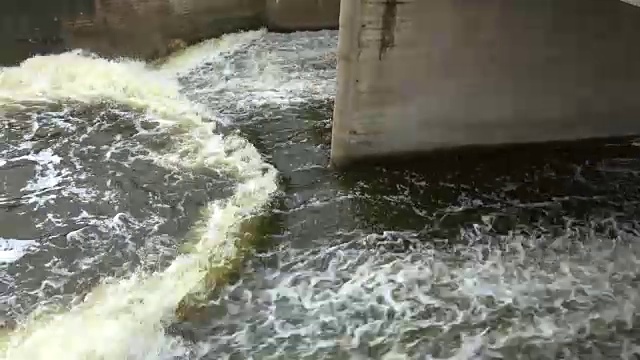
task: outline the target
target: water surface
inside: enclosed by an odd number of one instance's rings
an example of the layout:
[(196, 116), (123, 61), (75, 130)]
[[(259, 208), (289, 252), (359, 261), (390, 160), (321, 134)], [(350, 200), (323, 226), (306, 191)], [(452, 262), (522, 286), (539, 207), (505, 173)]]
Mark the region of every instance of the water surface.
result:
[(18, 329), (3, 336), (6, 359), (406, 359), (575, 359), (629, 358), (640, 353), (637, 334), (638, 278), (638, 148), (632, 139), (557, 146), (520, 147), (473, 154), (457, 152), (408, 161), (394, 166), (368, 166), (341, 173), (327, 168), (335, 79), (336, 31), (291, 34), (243, 33), (205, 42), (154, 66), (131, 61), (112, 62), (77, 52), (30, 59), (19, 67), (0, 69), (0, 114), (3, 123), (0, 168), (0, 301), (7, 317), (18, 321)]

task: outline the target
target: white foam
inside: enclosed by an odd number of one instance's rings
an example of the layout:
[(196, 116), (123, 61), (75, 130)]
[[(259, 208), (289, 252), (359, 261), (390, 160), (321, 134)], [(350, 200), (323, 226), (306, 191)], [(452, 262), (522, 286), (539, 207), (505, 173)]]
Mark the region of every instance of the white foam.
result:
[(170, 125), (176, 122), (201, 121), (200, 114), (204, 110), (184, 100), (180, 93), (180, 86), (174, 78), (159, 76), (146, 63), (130, 60), (110, 60), (88, 56), (78, 50), (57, 55), (46, 55), (33, 57), (24, 61), (20, 66), (0, 69), (0, 106), (5, 108), (26, 103), (54, 103), (59, 101), (89, 103), (100, 101), (111, 101), (140, 110), (146, 110), (159, 119), (171, 121)]
[[(640, 273), (640, 245), (605, 239), (585, 239), (569, 233), (559, 240), (517, 235), (496, 238), (491, 244), (477, 242), (441, 249), (419, 242), (413, 234), (389, 233), (359, 237), (353, 241), (322, 248), (299, 250), (283, 246), (270, 256), (280, 261), (264, 274), (257, 273), (254, 278), (243, 278), (236, 287), (225, 289), (221, 297), (234, 312), (221, 319), (234, 333), (217, 333), (209, 339), (214, 347), (222, 348), (231, 345), (246, 358), (282, 357), (300, 354), (321, 358), (329, 351), (337, 351), (355, 358), (371, 358), (370, 350), (393, 358), (432, 359), (479, 359), (495, 356), (509, 358), (508, 349), (516, 344), (528, 344), (546, 352), (546, 345), (581, 343), (593, 323), (600, 327), (600, 332), (614, 331), (620, 322), (631, 328), (640, 299), (633, 279)], [(259, 332), (259, 339), (271, 339), (271, 348), (242, 337), (251, 332)], [(251, 296), (239, 296), (237, 289), (252, 288)], [(548, 247), (553, 242), (556, 249)]]
[(188, 90), (190, 96), (203, 103), (212, 103), (219, 107), (233, 106), (238, 109), (244, 109), (269, 104), (287, 105), (304, 102), (313, 99), (326, 99), (335, 95), (335, 68), (331, 67), (321, 70), (307, 66), (302, 68), (299, 63), (326, 63), (326, 54), (334, 50), (337, 37), (328, 32), (319, 32), (293, 36), (286, 34), (265, 34), (258, 40), (254, 40), (243, 47), (235, 47), (233, 51), (225, 54), (228, 58), (223, 62), (206, 61), (206, 56), (202, 56), (203, 61), (189, 74), (190, 86)]
[(14, 161), (24, 159), (36, 162), (36, 177), (30, 180), (22, 190), (23, 191), (35, 192), (53, 188), (59, 184), (62, 180), (63, 176), (55, 169), (55, 165), (59, 164), (61, 160), (59, 156), (54, 154), (50, 149), (44, 149), (44, 150), (24, 156), (12, 159), (10, 160)]
[(233, 53), (245, 47), (252, 42), (258, 40), (266, 34), (266, 30), (261, 30), (227, 34), (215, 39), (210, 39), (173, 54), (161, 63), (160, 70), (161, 71), (171, 76), (181, 76), (191, 71), (196, 70), (205, 63), (218, 60), (223, 57)]
[(14, 262), (20, 259), (26, 252), (31, 247), (36, 245), (36, 240), (22, 240), (12, 239), (0, 238), (0, 263), (9, 263)]

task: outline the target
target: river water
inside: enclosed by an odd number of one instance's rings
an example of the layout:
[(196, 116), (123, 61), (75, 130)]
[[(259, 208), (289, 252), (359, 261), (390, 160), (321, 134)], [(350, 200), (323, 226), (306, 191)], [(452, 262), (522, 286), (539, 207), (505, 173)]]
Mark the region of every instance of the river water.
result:
[(234, 34), (204, 42), (159, 63), (147, 64), (130, 60), (110, 61), (80, 51), (31, 58), (18, 66), (0, 69), (0, 306), (3, 316), (0, 350), (5, 359), (451, 359), (631, 359), (640, 354), (640, 335), (637, 330), (640, 229), (636, 216), (640, 211), (638, 148), (633, 139), (554, 146), (521, 147), (482, 154), (450, 153), (400, 164), (335, 171), (327, 168), (336, 70), (337, 32), (274, 34), (260, 31)]

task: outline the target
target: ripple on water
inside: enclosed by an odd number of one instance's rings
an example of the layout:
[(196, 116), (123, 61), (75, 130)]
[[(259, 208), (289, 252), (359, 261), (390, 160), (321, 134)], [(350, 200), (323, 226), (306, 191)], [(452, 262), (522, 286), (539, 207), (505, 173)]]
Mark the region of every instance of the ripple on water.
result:
[[(637, 154), (626, 147), (591, 145), (570, 155), (560, 150), (492, 153), (484, 156), (449, 156), (392, 167), (371, 167), (342, 174), (326, 169), (334, 88), (336, 32), (277, 34), (254, 32), (205, 43), (167, 61), (158, 71), (178, 74), (184, 94), (226, 120), (226, 132), (239, 130), (283, 172), (285, 187), (276, 210), (267, 215), (266, 239), (230, 286), (220, 287), (203, 300), (206, 305), (169, 324), (160, 338), (125, 339), (117, 350), (133, 358), (254, 359), (405, 359), (484, 359), (629, 358), (640, 355), (637, 329), (639, 297)], [(218, 197), (225, 183), (215, 171), (186, 173), (158, 167), (144, 158), (146, 153), (166, 148), (174, 138), (138, 111), (112, 105), (18, 113), (0, 151), (19, 161), (0, 160), (0, 179), (9, 190), (0, 200), (0, 225), (19, 224), (20, 232), (0, 234), (8, 238), (37, 240), (0, 278), (0, 296), (20, 314), (28, 313), (32, 305), (86, 292), (104, 273), (127, 273), (139, 265), (148, 273), (167, 267), (176, 255), (179, 236), (192, 225), (196, 210), (207, 200)], [(172, 297), (174, 289), (143, 287), (147, 282), (133, 278), (110, 289), (116, 297), (140, 301), (139, 288)], [(104, 322), (115, 339), (122, 323), (134, 334), (137, 325), (116, 316)], [(141, 85), (120, 82), (124, 77), (116, 78), (128, 93), (156, 101)], [(18, 223), (29, 212), (34, 213), (33, 224)], [(30, 264), (47, 264), (44, 274), (33, 270)], [(77, 311), (65, 325), (82, 323)], [(160, 355), (146, 352), (155, 348), (167, 350)], [(109, 95), (113, 101), (123, 98), (117, 91)], [(82, 333), (101, 334), (102, 330), (88, 329)], [(154, 102), (155, 110), (164, 110), (161, 101)], [(89, 83), (80, 82), (80, 89), (92, 89)], [(114, 309), (130, 308), (115, 302)]]
[(209, 314), (216, 321), (204, 321), (188, 331), (193, 341), (207, 343), (213, 348), (207, 358), (280, 358), (295, 356), (307, 359), (380, 358), (392, 354), (421, 359), (526, 358), (554, 359), (558, 356), (577, 358), (614, 358), (638, 353), (634, 346), (613, 346), (633, 342), (637, 335), (633, 325), (638, 319), (635, 308), (640, 305), (636, 279), (640, 271), (639, 248), (635, 237), (615, 240), (593, 237), (580, 228), (568, 228), (564, 238), (514, 234), (488, 242), (473, 233), (474, 242), (464, 245), (436, 248), (414, 234), (388, 232), (383, 234), (351, 235), (353, 240), (320, 248), (297, 250), (284, 245), (275, 251), (261, 256), (236, 284), (225, 289), (219, 297), (211, 301)]
[[(82, 296), (106, 276), (123, 276), (139, 267), (152, 271), (164, 269), (176, 255), (180, 241), (200, 215), (201, 207), (210, 200), (229, 196), (233, 183), (215, 173), (199, 172), (188, 173), (164, 168), (154, 163), (152, 152), (165, 147), (171, 137), (140, 113), (112, 104), (78, 105), (61, 110), (41, 108), (32, 110), (27, 118), (19, 119), (23, 125), (4, 129), (7, 145), (1, 151), (3, 159), (0, 170), (5, 196), (0, 204), (0, 235), (21, 238), (27, 236), (37, 240), (11, 241), (3, 245), (2, 255), (15, 257), (7, 270), (13, 286), (0, 293), (5, 301), (11, 297), (13, 304), (9, 313), (13, 317), (23, 316), (42, 304), (63, 305), (75, 296)], [(26, 116), (24, 111), (13, 119)], [(27, 244), (31, 248), (25, 253)]]
[[(626, 145), (619, 148), (590, 145), (570, 151), (533, 149), (416, 161), (402, 166), (355, 169), (343, 175), (326, 170), (332, 101), (335, 90), (335, 68), (330, 57), (335, 47), (335, 32), (296, 34), (267, 34), (262, 40), (231, 52), (225, 62), (204, 64), (182, 78), (188, 97), (208, 104), (246, 134), (258, 148), (267, 153), (285, 177), (285, 194), (275, 216), (272, 240), (280, 245), (255, 257), (238, 281), (210, 298), (209, 306), (195, 317), (171, 325), (170, 332), (193, 343), (196, 358), (262, 359), (443, 358), (463, 359), (570, 358), (613, 358), (636, 353), (637, 336), (629, 326), (636, 321), (637, 231), (632, 218), (638, 198), (633, 173), (638, 161), (624, 162), (632, 152)], [(619, 207), (627, 208), (626, 216), (619, 217)]]
[[(15, 67), (0, 69), (0, 105), (11, 126), (3, 126), (3, 135), (18, 145), (1, 149), (25, 168), (25, 181), (15, 181), (15, 206), (5, 209), (18, 219), (21, 211), (32, 216), (21, 225), (37, 235), (39, 247), (8, 266), (8, 290), (1, 295), (11, 306), (11, 316), (27, 316), (18, 328), (2, 340), (4, 355), (10, 358), (36, 359), (62, 356), (72, 359), (92, 357), (113, 359), (186, 356), (191, 351), (184, 347), (182, 339), (166, 336), (162, 326), (216, 281), (223, 280), (240, 262), (254, 238), (252, 227), (260, 225), (250, 219), (266, 205), (277, 188), (276, 172), (246, 139), (234, 134), (226, 136), (214, 131), (216, 127), (205, 108), (184, 98), (175, 77), (180, 71), (167, 71), (128, 59), (108, 60), (75, 51), (57, 55), (36, 56)], [(225, 46), (240, 46), (262, 32), (228, 35), (229, 43), (222, 42), (214, 58), (219, 61)], [(188, 251), (176, 257), (181, 238), (190, 243)], [(25, 154), (11, 153), (16, 148)]]

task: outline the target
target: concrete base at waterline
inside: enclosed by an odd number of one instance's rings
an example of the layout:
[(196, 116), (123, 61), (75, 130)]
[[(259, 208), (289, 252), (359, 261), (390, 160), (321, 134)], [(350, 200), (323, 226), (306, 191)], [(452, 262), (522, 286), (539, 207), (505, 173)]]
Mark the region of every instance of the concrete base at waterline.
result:
[(461, 146), (541, 142), (630, 135), (640, 133), (640, 31), (640, 8), (624, 2), (607, 0), (403, 0), (355, 0), (342, 2), (338, 55), (338, 90), (334, 114), (331, 157), (334, 165), (340, 166), (366, 158), (413, 153)]

